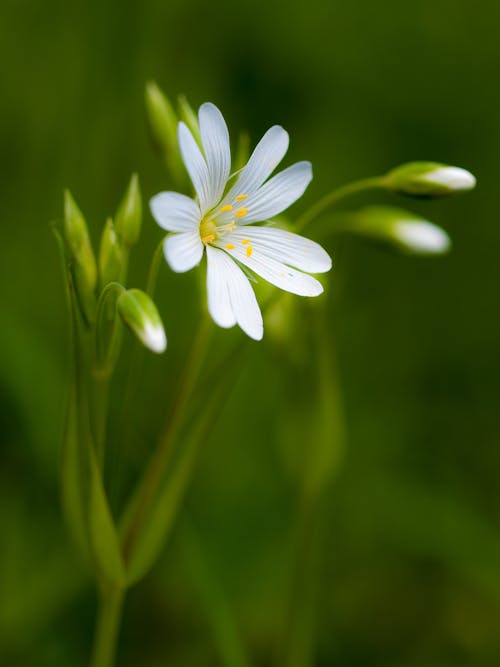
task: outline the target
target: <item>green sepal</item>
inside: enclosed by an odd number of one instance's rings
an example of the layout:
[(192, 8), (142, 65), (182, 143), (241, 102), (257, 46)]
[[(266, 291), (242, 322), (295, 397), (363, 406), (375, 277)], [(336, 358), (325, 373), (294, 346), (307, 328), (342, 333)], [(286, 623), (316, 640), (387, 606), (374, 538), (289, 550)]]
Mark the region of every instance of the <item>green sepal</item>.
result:
[(140, 235), (142, 220), (142, 201), (138, 178), (137, 174), (133, 174), (126, 192), (116, 214), (114, 227), (116, 232), (127, 248), (130, 248), (137, 243)]
[(126, 256), (121, 240), (116, 232), (115, 227), (111, 218), (106, 221), (101, 237), (99, 256), (99, 269), (100, 283), (101, 291), (109, 282), (123, 282), (126, 276), (127, 263)]
[(83, 215), (73, 198), (70, 192), (66, 189), (64, 199), (64, 220), (63, 227), (66, 244), (66, 253), (69, 259), (74, 280), (75, 289), (80, 307), (87, 323), (91, 323), (94, 319), (96, 302), (95, 291), (97, 280), (97, 268), (93, 250), (89, 237), (87, 225)]
[(177, 134), (178, 117), (169, 99), (154, 82), (148, 82), (145, 89), (145, 99), (148, 122), (151, 138), (155, 148), (164, 161), (174, 181), (179, 185), (184, 185), (186, 178), (178, 147)]
[(187, 99), (185, 95), (179, 95), (178, 98), (179, 112), (180, 118), (187, 126), (201, 149), (203, 149), (199, 124), (198, 118)]

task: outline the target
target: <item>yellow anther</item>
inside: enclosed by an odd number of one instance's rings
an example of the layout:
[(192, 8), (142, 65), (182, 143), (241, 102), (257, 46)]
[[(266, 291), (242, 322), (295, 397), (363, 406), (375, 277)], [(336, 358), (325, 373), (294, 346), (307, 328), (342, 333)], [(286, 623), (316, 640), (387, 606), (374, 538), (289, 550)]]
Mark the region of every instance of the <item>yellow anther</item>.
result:
[(246, 256), (249, 257), (251, 256), (253, 251), (253, 248), (250, 244), (246, 249)]
[(233, 210), (233, 206), (229, 205), (225, 205), (220, 209), (220, 213), (228, 212)]
[(239, 218), (245, 216), (248, 212), (248, 208), (244, 207), (236, 211), (236, 216)]
[(246, 238), (248, 239), (244, 239), (240, 242), (244, 245), (248, 244), (249, 242), (250, 244), (250, 239)]
[(234, 244), (233, 244), (230, 243), (225, 246), (227, 250), (231, 250), (235, 248)]
[(209, 234), (207, 235), (202, 237), (202, 239), (201, 239), (204, 244), (207, 244), (213, 242), (216, 238), (215, 234)]
[(239, 194), (241, 195), (237, 195), (236, 198), (237, 201), (241, 201), (247, 198), (248, 196), (248, 194)]

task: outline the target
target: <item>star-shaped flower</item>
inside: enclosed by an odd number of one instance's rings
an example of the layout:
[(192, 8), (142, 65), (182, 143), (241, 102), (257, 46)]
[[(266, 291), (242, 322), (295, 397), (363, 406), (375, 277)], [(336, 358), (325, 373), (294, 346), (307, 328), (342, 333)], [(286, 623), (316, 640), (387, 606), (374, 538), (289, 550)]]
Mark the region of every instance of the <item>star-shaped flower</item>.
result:
[(237, 324), (253, 339), (260, 340), (263, 335), (262, 315), (251, 285), (240, 265), (244, 266), (279, 288), (303, 296), (318, 296), (323, 290), (321, 283), (307, 273), (326, 273), (331, 267), (331, 258), (320, 245), (301, 236), (272, 226), (249, 226), (253, 223), (266, 222), (286, 209), (302, 195), (313, 176), (310, 162), (299, 162), (269, 178), (286, 153), (290, 141), (287, 133), (281, 126), (273, 126), (265, 134), (233, 184), (229, 187), (231, 159), (228, 129), (220, 111), (212, 103), (204, 103), (199, 110), (199, 124), (203, 153), (186, 124), (179, 122), (178, 137), (181, 154), (196, 193), (196, 200), (175, 192), (163, 192), (153, 197), (150, 203), (152, 214), (159, 225), (170, 233), (164, 241), (164, 257), (175, 272), (185, 272), (198, 265), (206, 251), (208, 307), (213, 320), (221, 327), (228, 328)]

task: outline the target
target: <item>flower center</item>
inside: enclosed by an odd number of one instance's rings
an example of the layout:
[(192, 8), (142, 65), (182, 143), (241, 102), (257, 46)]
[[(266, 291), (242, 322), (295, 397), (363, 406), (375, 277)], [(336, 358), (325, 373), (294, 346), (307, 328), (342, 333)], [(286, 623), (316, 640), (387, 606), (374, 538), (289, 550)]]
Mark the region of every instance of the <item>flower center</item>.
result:
[[(226, 233), (234, 230), (237, 226), (234, 219), (226, 223), (220, 224), (217, 219), (221, 214), (227, 221), (227, 216), (223, 214), (231, 213), (236, 218), (243, 218), (248, 212), (248, 208), (242, 206), (235, 210), (232, 205), (228, 204), (221, 207), (218, 211), (213, 211), (208, 214), (201, 220), (199, 230), (201, 240), (206, 245), (213, 242)], [(236, 202), (238, 203), (247, 198), (248, 194), (242, 194), (235, 197)]]

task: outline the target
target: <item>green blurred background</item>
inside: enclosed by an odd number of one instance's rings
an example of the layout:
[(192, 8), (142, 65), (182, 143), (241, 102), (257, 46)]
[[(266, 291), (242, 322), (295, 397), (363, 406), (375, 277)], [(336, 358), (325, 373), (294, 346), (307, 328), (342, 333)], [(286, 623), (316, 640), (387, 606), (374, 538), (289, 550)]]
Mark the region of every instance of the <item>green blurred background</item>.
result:
[[(315, 566), (319, 580), (316, 665), (408, 667), (486, 667), (500, 664), (500, 521), (498, 248), (500, 236), (497, 214), (500, 143), (500, 6), (496, 0), (327, 1), (250, 2), (2, 0), (0, 11), (0, 215), (0, 429), (2, 464), (0, 470), (0, 664), (8, 666), (85, 665), (92, 636), (95, 601), (92, 587), (67, 538), (60, 515), (58, 489), (59, 440), (67, 377), (67, 322), (59, 259), (48, 222), (61, 215), (63, 187), (69, 187), (88, 218), (95, 241), (107, 215), (114, 213), (132, 171), (139, 171), (145, 198), (169, 186), (162, 164), (150, 148), (143, 99), (145, 81), (153, 78), (171, 96), (184, 91), (195, 106), (208, 99), (221, 106), (232, 132), (248, 127), (254, 144), (271, 124), (280, 123), (291, 132), (288, 160), (311, 159), (316, 177), (295, 213), (335, 186), (354, 179), (377, 174), (407, 160), (435, 160), (468, 168), (479, 178), (477, 191), (458, 199), (418, 203), (411, 207), (446, 228), (454, 241), (453, 253), (442, 259), (408, 259), (355, 240), (329, 245), (335, 260), (328, 314), (330, 345), (337, 354), (348, 438), (341, 468), (325, 499), (323, 548)], [(184, 509), (161, 561), (128, 598), (117, 664), (149, 666), (230, 665), (237, 636), (247, 648), (253, 665), (273, 665), (283, 621), (297, 502), (293, 469), (310, 448), (316, 420), (310, 398), (318, 379), (308, 317), (302, 317), (288, 344), (269, 334), (262, 344), (248, 344), (240, 378), (203, 450)], [(148, 457), (199, 316), (195, 275), (177, 276), (164, 267), (160, 277), (158, 301), (170, 338), (166, 357), (147, 360), (132, 445), (122, 455), (132, 471)], [(148, 213), (141, 242), (134, 255), (131, 285), (143, 286), (151, 254), (160, 234)], [(212, 342), (215, 356), (242, 334), (220, 331)], [(389, 201), (378, 194), (355, 202)], [(114, 442), (115, 463), (121, 460), (120, 443)]]

